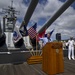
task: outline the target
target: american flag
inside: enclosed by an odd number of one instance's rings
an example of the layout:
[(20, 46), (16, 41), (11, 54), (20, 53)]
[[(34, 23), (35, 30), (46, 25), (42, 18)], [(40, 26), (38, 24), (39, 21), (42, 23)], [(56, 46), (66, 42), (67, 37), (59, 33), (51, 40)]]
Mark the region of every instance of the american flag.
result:
[(37, 25), (37, 23), (36, 23), (31, 27), (29, 28), (28, 33), (31, 39), (35, 38), (37, 33), (36, 31)]

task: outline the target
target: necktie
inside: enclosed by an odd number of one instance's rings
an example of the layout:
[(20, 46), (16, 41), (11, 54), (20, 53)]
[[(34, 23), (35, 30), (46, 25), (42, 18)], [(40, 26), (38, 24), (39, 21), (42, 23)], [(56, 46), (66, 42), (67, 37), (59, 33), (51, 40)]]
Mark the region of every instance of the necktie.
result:
[(48, 39), (48, 42), (50, 42), (50, 39)]

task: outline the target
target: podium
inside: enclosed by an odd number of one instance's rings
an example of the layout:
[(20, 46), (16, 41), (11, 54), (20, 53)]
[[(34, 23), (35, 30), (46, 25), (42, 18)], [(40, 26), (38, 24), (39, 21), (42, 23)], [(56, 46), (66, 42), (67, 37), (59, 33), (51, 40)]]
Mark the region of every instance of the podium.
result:
[(62, 43), (60, 42), (49, 42), (51, 43), (47, 43), (42, 49), (43, 51), (42, 58), (43, 56), (42, 63), (42, 67), (43, 71), (49, 75), (55, 75), (53, 74), (63, 73), (64, 71), (64, 61), (63, 56)]

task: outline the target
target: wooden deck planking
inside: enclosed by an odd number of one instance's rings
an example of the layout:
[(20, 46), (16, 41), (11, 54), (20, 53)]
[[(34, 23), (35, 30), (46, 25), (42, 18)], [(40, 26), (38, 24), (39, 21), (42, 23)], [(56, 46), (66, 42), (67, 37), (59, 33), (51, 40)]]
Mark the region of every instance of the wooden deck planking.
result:
[[(25, 61), (25, 63), (17, 65), (7, 64), (0, 64), (0, 75), (48, 75), (46, 74), (42, 71), (42, 65), (40, 64), (28, 65)], [(65, 69), (64, 73), (60, 74), (55, 74), (58, 75), (75, 75), (75, 60), (68, 60), (65, 56), (64, 61), (64, 69)]]

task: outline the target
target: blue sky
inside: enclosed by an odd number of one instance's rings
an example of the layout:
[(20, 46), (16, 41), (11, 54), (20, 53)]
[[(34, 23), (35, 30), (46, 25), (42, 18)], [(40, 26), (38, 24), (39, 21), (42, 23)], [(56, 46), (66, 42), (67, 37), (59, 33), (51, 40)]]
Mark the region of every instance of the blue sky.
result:
[[(36, 21), (38, 25), (37, 27), (37, 31), (48, 21), (59, 8), (63, 5), (66, 0), (39, 0), (39, 2), (31, 18), (27, 27), (27, 29), (31, 27)], [(52, 24), (46, 31), (47, 32), (51, 31), (51, 30), (55, 29), (54, 34), (53, 32), (52, 38), (55, 39), (55, 37), (56, 33), (61, 33), (62, 39), (66, 39), (70, 37), (71, 36), (73, 36), (75, 39), (75, 24), (74, 26), (75, 22), (75, 1), (60, 17), (53, 23)], [(16, 10), (21, 12), (19, 13), (21, 14), (17, 15), (18, 19), (16, 23), (16, 25), (20, 26), (24, 18), (26, 12), (31, 0), (13, 0), (14, 4), (13, 2), (13, 6), (17, 9)], [(0, 0), (0, 13), (2, 10), (2, 8), (5, 8), (10, 5), (11, 1), (12, 0), (6, 0), (6, 3), (5, 0)], [(2, 22), (2, 19), (3, 15), (0, 15), (0, 18)]]

